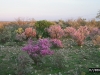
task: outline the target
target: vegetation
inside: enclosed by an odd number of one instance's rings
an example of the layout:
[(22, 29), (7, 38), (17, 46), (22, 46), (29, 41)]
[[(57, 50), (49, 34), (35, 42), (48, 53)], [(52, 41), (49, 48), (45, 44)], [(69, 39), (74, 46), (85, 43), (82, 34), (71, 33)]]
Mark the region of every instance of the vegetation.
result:
[(100, 19), (100, 9), (97, 14), (96, 18)]
[(46, 31), (46, 27), (47, 28), (51, 25), (53, 25), (53, 23), (45, 20), (40, 20), (42, 21), (37, 21), (35, 24), (35, 25), (37, 32), (38, 36), (37, 34), (38, 38), (39, 36), (43, 37), (47, 37), (48, 35)]
[(55, 22), (45, 21), (47, 20), (37, 21), (32, 21), (34, 20), (28, 21), (22, 21), (19, 19), (15, 22), (0, 22), (0, 68), (0, 75), (99, 75), (99, 73), (95, 72), (89, 72), (89, 68), (100, 68), (100, 43), (100, 25), (99, 27), (100, 22), (95, 20), (87, 21), (81, 18), (77, 20), (64, 21), (60, 20)]

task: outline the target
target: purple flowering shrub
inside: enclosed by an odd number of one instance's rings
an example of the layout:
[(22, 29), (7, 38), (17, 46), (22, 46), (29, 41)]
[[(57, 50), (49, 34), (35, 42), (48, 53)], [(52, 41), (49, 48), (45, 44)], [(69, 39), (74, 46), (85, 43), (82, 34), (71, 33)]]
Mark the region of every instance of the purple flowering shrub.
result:
[(52, 46), (57, 47), (58, 47), (62, 48), (63, 46), (62, 42), (60, 41), (62, 40), (56, 39), (51, 39), (50, 41), (52, 45)]
[(30, 39), (28, 42), (28, 44), (21, 49), (25, 51), (26, 51), (33, 60), (35, 64), (39, 64), (37, 63), (42, 62), (41, 59), (42, 57), (48, 55), (52, 55), (53, 53), (54, 52), (50, 50), (50, 44), (48, 39), (41, 39), (36, 43), (32, 43), (34, 42)]

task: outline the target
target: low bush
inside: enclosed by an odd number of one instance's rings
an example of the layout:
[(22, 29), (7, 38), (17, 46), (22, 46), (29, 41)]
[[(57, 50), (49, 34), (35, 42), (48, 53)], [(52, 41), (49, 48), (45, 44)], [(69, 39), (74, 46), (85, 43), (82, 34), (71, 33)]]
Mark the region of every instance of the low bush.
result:
[(27, 42), (29, 43), (21, 49), (25, 51), (29, 54), (29, 55), (32, 60), (33, 60), (35, 64), (38, 64), (42, 62), (41, 60), (44, 56), (48, 55), (52, 55), (53, 53), (54, 52), (50, 50), (50, 44), (48, 40), (49, 39), (41, 39), (37, 42), (39, 43), (34, 44), (32, 40), (31, 39)]
[(53, 47), (57, 47), (62, 48), (63, 46), (62, 42), (60, 41), (62, 40), (56, 39), (51, 39), (50, 41)]
[(1, 22), (0, 25), (0, 32), (1, 34), (4, 29), (4, 26)]
[(96, 27), (94, 29), (93, 27), (90, 31), (89, 37), (92, 39), (95, 39), (93, 38), (97, 35), (100, 35), (100, 29)]
[(25, 29), (25, 34), (27, 38), (34, 37), (36, 37), (36, 30), (31, 28), (31, 27)]
[(84, 41), (89, 34), (89, 31), (87, 26), (80, 26), (76, 31), (76, 29), (72, 27), (68, 27), (64, 30), (65, 32), (66, 33), (70, 35), (77, 43), (79, 46), (83, 45), (84, 43)]
[(63, 37), (64, 33), (64, 32), (60, 25), (53, 25), (49, 27), (48, 30), (47, 30), (51, 38), (56, 39), (57, 38), (58, 39)]
[(21, 41), (26, 40), (26, 36), (24, 31), (23, 33), (19, 34), (17, 32), (15, 39), (17, 41)]
[(40, 20), (42, 21), (37, 21), (35, 24), (35, 25), (37, 32), (37, 36), (46, 37), (48, 37), (47, 31), (45, 31), (45, 29), (52, 25), (53, 25), (53, 23), (49, 21), (45, 20)]
[(100, 35), (98, 35), (94, 36), (94, 38), (92, 40), (94, 44), (95, 45), (99, 45), (100, 47)]
[(15, 30), (16, 33), (20, 34), (24, 32), (25, 31), (21, 28), (17, 28), (19, 29)]
[(64, 35), (65, 37), (70, 36), (72, 36), (76, 31), (76, 29), (72, 27), (66, 27), (64, 30)]

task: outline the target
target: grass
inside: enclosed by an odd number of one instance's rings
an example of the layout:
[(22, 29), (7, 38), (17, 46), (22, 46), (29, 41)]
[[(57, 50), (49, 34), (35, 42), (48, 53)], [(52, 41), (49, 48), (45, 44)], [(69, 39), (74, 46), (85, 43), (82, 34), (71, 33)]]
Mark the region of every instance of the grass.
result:
[(43, 63), (39, 64), (38, 66), (34, 65), (33, 61), (29, 57), (27, 53), (21, 50), (22, 46), (15, 45), (13, 46), (0, 45), (0, 75), (100, 75), (100, 73), (91, 73), (89, 72), (89, 68), (100, 68), (100, 47), (98, 46), (93, 46), (93, 44), (90, 40), (86, 41), (85, 40), (85, 45), (84, 45), (81, 47), (77, 46), (77, 45), (73, 40), (69, 39), (63, 39), (64, 48), (53, 48), (53, 49), (55, 52), (56, 53), (52, 56), (47, 56), (42, 59)]

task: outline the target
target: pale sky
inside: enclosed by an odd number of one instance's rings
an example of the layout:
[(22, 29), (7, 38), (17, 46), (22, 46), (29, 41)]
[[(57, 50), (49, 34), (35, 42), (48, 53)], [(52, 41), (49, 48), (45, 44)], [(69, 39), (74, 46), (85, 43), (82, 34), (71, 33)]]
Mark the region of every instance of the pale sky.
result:
[(71, 19), (75, 19), (80, 17), (88, 19), (92, 19), (96, 17), (97, 14), (100, 9), (100, 0), (0, 0), (0, 21), (13, 21), (19, 17), (27, 19), (31, 18), (29, 19), (34, 18), (36, 20), (57, 20), (61, 19), (64, 20)]

